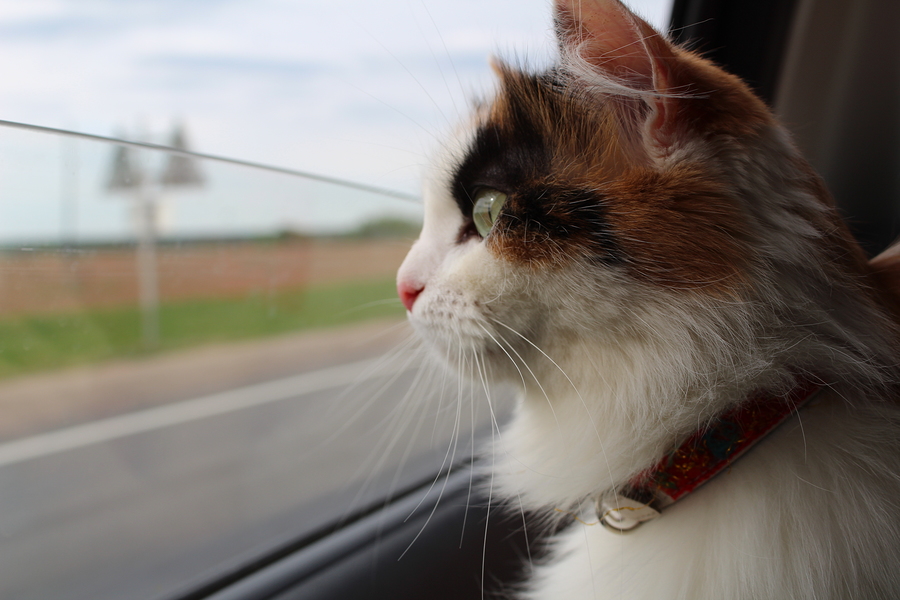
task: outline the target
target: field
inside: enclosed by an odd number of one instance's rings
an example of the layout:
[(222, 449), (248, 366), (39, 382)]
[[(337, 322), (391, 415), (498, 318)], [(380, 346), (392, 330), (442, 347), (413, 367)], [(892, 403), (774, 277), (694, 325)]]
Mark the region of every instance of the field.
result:
[(0, 378), (31, 372), (230, 340), (245, 339), (305, 329), (327, 327), (369, 318), (403, 314), (394, 292), (393, 275), (408, 248), (408, 243), (392, 241), (287, 240), (283, 241), (214, 243), (162, 246), (158, 254), (159, 296), (159, 342), (150, 348), (142, 338), (141, 313), (137, 305), (138, 289), (135, 251), (127, 247), (63, 252), (57, 249), (0, 253)]

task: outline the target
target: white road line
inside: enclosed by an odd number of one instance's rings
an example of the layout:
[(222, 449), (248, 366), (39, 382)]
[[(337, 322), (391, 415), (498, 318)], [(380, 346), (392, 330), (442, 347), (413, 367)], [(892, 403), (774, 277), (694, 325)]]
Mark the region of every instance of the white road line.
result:
[(384, 365), (380, 359), (370, 359), (234, 389), (197, 398), (78, 425), (25, 438), (0, 445), (0, 467), (158, 429), (237, 411), (306, 394), (325, 390), (368, 379), (389, 376), (410, 368), (409, 364)]

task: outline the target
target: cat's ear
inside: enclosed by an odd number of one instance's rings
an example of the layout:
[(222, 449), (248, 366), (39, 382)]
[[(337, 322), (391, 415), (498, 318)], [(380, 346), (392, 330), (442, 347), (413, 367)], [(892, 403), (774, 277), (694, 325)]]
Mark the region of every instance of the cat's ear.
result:
[(663, 146), (669, 145), (675, 129), (676, 98), (672, 95), (672, 68), (678, 62), (673, 47), (647, 23), (632, 13), (617, 0), (555, 0), (555, 22), (557, 38), (565, 61), (572, 70), (586, 80), (600, 83), (599, 87), (610, 93), (640, 98), (652, 109), (644, 126), (654, 142)]

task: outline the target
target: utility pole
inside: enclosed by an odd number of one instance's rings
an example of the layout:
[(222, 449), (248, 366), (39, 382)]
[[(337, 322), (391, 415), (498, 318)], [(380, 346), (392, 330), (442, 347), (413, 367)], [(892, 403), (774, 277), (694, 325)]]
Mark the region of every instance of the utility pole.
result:
[[(147, 176), (133, 149), (127, 146), (117, 146), (113, 158), (113, 165), (107, 189), (114, 192), (126, 192), (133, 195), (137, 229), (137, 262), (139, 301), (141, 311), (142, 342), (145, 348), (152, 349), (159, 346), (160, 336), (159, 306), (160, 302), (157, 253), (159, 200), (163, 188), (186, 186), (199, 187), (205, 183), (193, 158), (177, 154), (168, 154), (166, 166), (156, 179)], [(170, 146), (178, 150), (188, 150), (183, 126), (177, 124), (170, 139)]]
[(139, 290), (139, 300), (142, 316), (142, 340), (145, 347), (151, 349), (158, 347), (160, 339), (159, 308), (159, 282), (157, 260), (157, 219), (158, 207), (156, 186), (143, 179), (136, 189), (136, 202), (138, 237), (137, 255)]
[(136, 254), (139, 302), (141, 313), (142, 345), (149, 350), (159, 346), (159, 287), (156, 252), (156, 218), (157, 214), (155, 192), (147, 180), (136, 150), (124, 145), (115, 148), (111, 173), (107, 186), (108, 191), (132, 194), (137, 233), (137, 249)]

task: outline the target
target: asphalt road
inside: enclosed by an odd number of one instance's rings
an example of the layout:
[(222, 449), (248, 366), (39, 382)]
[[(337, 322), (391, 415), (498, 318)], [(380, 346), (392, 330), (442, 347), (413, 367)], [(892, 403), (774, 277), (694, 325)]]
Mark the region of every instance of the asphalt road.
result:
[[(313, 532), (439, 469), (451, 448), (457, 460), (471, 451), (469, 430), (490, 418), (483, 401), (465, 394), (461, 403), (452, 384), (407, 362), (373, 359), (341, 364), (147, 408), (13, 440), (0, 445), (0, 599), (70, 600), (139, 599), (164, 598), (279, 542)], [(458, 420), (461, 433), (458, 447), (451, 444)]]

